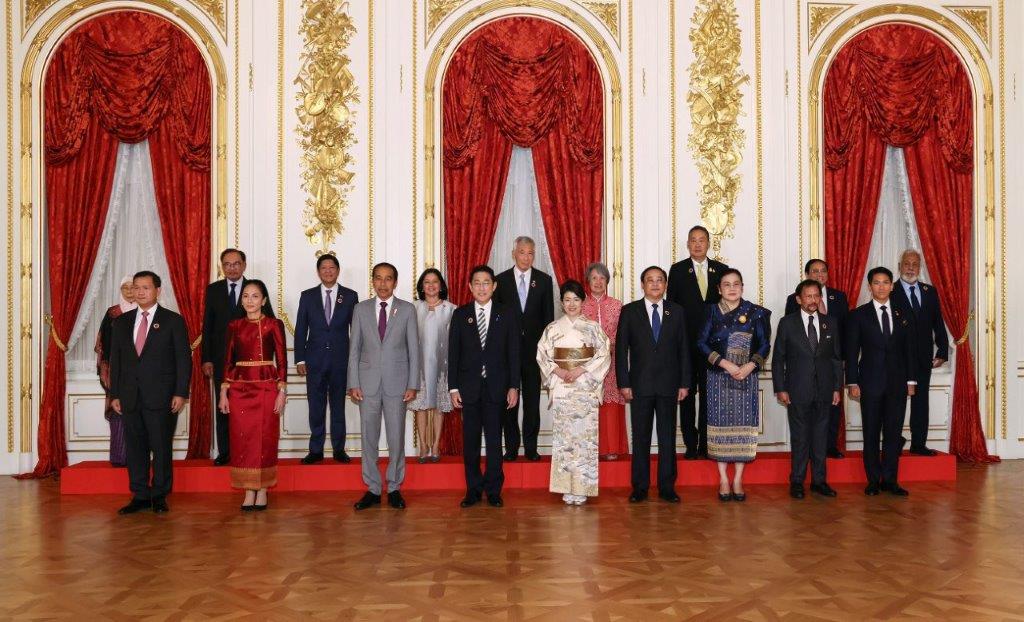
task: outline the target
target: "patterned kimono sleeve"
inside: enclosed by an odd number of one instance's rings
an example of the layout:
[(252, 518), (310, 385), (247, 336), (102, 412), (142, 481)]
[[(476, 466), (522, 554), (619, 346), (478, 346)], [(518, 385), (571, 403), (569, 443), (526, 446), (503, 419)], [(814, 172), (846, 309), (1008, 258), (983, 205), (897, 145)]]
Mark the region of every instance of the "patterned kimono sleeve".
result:
[(577, 381), (583, 383), (587, 390), (597, 390), (603, 386), (605, 376), (611, 364), (610, 341), (601, 327), (596, 322), (586, 325), (588, 341), (592, 342), (595, 350), (594, 356), (583, 366), (586, 371)]
[(554, 361), (554, 353), (555, 345), (554, 341), (553, 330), (557, 322), (553, 322), (546, 327), (538, 344), (536, 359), (540, 369), (542, 382), (547, 388), (553, 388), (557, 378), (554, 374), (557, 365)]

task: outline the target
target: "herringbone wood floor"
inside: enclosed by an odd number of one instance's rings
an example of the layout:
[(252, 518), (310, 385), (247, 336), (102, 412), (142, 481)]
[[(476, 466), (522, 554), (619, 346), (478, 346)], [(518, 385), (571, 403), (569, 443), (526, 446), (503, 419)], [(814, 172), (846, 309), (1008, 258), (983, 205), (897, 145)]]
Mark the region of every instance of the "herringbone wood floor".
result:
[(864, 497), (859, 486), (841, 486), (837, 500), (789, 500), (786, 486), (750, 487), (746, 504), (717, 502), (714, 489), (681, 489), (683, 504), (627, 504), (624, 491), (606, 491), (590, 506), (572, 509), (547, 493), (507, 491), (505, 508), (458, 508), (458, 494), (410, 494), (408, 510), (375, 509), (355, 514), (352, 495), (297, 493), (273, 495), (267, 513), (242, 515), (235, 495), (171, 495), (169, 515), (115, 515), (127, 496), (60, 497), (56, 483), (0, 480), (0, 619), (135, 620), (139, 619), (266, 620), (321, 619), (422, 620), (676, 620), (680, 619), (809, 620), (914, 618), (918, 619), (1024, 619), (1024, 460), (985, 467), (961, 467), (957, 484), (915, 484), (908, 499)]

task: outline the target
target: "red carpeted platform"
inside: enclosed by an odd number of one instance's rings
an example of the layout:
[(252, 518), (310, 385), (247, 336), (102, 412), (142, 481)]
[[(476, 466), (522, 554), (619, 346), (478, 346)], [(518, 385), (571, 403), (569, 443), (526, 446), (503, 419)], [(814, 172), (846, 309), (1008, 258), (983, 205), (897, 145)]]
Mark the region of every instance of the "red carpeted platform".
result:
[[(298, 459), (282, 459), (278, 467), (279, 479), (276, 491), (364, 491), (358, 458), (347, 464), (338, 464), (329, 459), (317, 465), (302, 465)], [(91, 494), (126, 493), (128, 489), (127, 469), (111, 467), (107, 462), (89, 461), (61, 469), (61, 494)], [(415, 459), (408, 459), (403, 490), (464, 490), (463, 462), (458, 457), (446, 457), (436, 464), (418, 464)], [(228, 467), (215, 467), (210, 460), (175, 461), (174, 492), (227, 492), (231, 490)], [(926, 457), (904, 454), (900, 462), (900, 482), (956, 480), (956, 458), (948, 454)], [(539, 462), (518, 461), (504, 464), (505, 488), (547, 489), (551, 460), (546, 456)], [(788, 484), (790, 457), (788, 453), (762, 453), (746, 470), (744, 480), (750, 484)], [(717, 464), (707, 460), (688, 461), (680, 459), (678, 486), (718, 485)], [(831, 484), (866, 482), (860, 452), (848, 452), (846, 459), (828, 460), (828, 479)], [(630, 461), (627, 455), (619, 460), (600, 463), (600, 484), (602, 488), (630, 488)], [(656, 472), (656, 457), (652, 457), (652, 480)], [(381, 460), (379, 467), (383, 473), (387, 460)]]

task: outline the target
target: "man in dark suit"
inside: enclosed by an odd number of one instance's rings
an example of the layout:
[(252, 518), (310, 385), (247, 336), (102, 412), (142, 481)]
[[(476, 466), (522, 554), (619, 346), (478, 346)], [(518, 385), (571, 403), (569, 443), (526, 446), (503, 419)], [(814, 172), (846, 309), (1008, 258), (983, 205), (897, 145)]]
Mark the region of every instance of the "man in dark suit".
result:
[[(902, 432), (907, 396), (915, 395), (917, 372), (914, 333), (910, 317), (893, 304), (891, 297), (893, 286), (892, 272), (882, 266), (869, 270), (868, 277), (872, 300), (853, 311), (848, 318), (844, 348), (846, 359), (846, 380), (851, 398), (860, 398), (864, 441), (863, 457), (868, 483), (864, 494), (873, 496), (884, 490), (898, 496), (907, 496), (908, 492), (898, 484), (898, 465), (903, 443)], [(881, 437), (882, 455), (878, 452)]]
[(819, 312), (822, 288), (818, 280), (808, 279), (800, 283), (795, 292), (799, 305), (799, 312), (785, 315), (779, 323), (773, 351), (772, 368), (774, 390), (779, 401), (787, 407), (791, 444), (790, 496), (797, 499), (804, 498), (804, 482), (810, 457), (812, 476), (811, 491), (827, 497), (836, 497), (836, 492), (827, 484), (826, 465), (826, 453), (830, 409), (839, 403), (843, 375), (836, 319)]
[(667, 276), (662, 268), (651, 265), (640, 276), (645, 298), (627, 304), (622, 308), (617, 328), (616, 348), (616, 376), (618, 386), (624, 398), (631, 403), (631, 426), (633, 442), (631, 469), (632, 492), (628, 500), (634, 503), (646, 500), (650, 481), (650, 448), (652, 429), (656, 427), (659, 451), (657, 479), (659, 498), (676, 504), (680, 499), (674, 488), (677, 476), (675, 445), (675, 416), (677, 403), (687, 398), (693, 381), (686, 317), (682, 307), (664, 298)]
[[(492, 299), (495, 289), (494, 271), (485, 265), (471, 269), (469, 285), (474, 301), (453, 311), (449, 332), (448, 365), (448, 382), (453, 405), (463, 409), (463, 453), (467, 493), (460, 505), (464, 508), (476, 505), (485, 492), (490, 506), (499, 507), (503, 505), (501, 494), (503, 482), (501, 440), (501, 420), (506, 410), (514, 409), (518, 399), (521, 333), (516, 313)], [(486, 471), (481, 475), (480, 464), (481, 429), (486, 439)]]
[(328, 402), (331, 414), (330, 434), (334, 460), (344, 463), (351, 462), (344, 448), (346, 435), (345, 408), (350, 331), (353, 310), (358, 299), (356, 292), (337, 283), (341, 266), (334, 255), (325, 254), (317, 259), (317, 269), (321, 284), (301, 293), (296, 319), (294, 342), (295, 365), (299, 374), (306, 377), (308, 412), (311, 434), (308, 454), (302, 460), (302, 464), (313, 464), (323, 460)]
[(495, 302), (515, 313), (521, 331), (520, 354), (523, 419), (521, 436), (518, 421), (518, 405), (510, 407), (504, 420), (505, 460), (516, 461), (521, 439), (526, 459), (533, 461), (541, 459), (537, 449), (537, 443), (540, 427), (540, 411), (539, 407), (541, 387), (539, 366), (536, 359), (537, 345), (545, 329), (554, 319), (553, 282), (549, 275), (533, 267), (535, 256), (535, 243), (530, 237), (522, 236), (516, 239), (512, 255), (515, 263), (513, 267), (497, 275), (497, 286), (493, 297)]
[[(830, 317), (834, 331), (833, 335), (838, 344), (842, 357), (842, 337), (844, 333), (844, 322), (849, 313), (849, 304), (846, 294), (839, 290), (827, 287), (828, 277), (828, 265), (823, 259), (811, 259), (805, 265), (805, 277), (817, 281), (821, 287), (820, 302), (817, 313)], [(841, 402), (830, 407), (829, 414), (827, 444), (828, 442), (827, 455), (831, 458), (843, 458), (844, 454), (838, 449), (838, 442), (840, 427), (842, 420), (842, 409)], [(785, 315), (796, 313), (802, 308), (796, 294), (792, 294), (786, 299)]]
[[(213, 379), (217, 403), (215, 408), (216, 418), (216, 437), (218, 453), (214, 463), (219, 466), (228, 464), (230, 460), (229, 433), (229, 419), (227, 413), (222, 413), (219, 407), (219, 399), (223, 380), (227, 325), (229, 321), (244, 316), (244, 311), (240, 303), (242, 290), (245, 284), (246, 254), (240, 250), (229, 247), (220, 254), (221, 270), (225, 278), (213, 282), (208, 285), (205, 295), (205, 306), (202, 335), (202, 369), (205, 376)], [(275, 317), (269, 301), (264, 304), (262, 311), (267, 317)]]
[[(720, 301), (719, 285), (720, 275), (729, 266), (707, 257), (710, 246), (710, 234), (706, 228), (698, 225), (689, 229), (687, 245), (689, 257), (671, 266), (668, 281), (668, 299), (683, 308), (685, 312), (687, 334), (690, 339), (690, 357), (692, 361), (704, 361), (696, 342), (707, 316), (706, 305)], [(686, 448), (684, 457), (689, 460), (707, 456), (707, 400), (705, 391), (707, 372), (707, 367), (704, 363), (692, 365), (693, 378), (687, 386), (693, 388), (680, 406), (680, 423)]]
[(172, 443), (178, 415), (188, 401), (192, 364), (188, 337), (183, 317), (157, 304), (162, 281), (154, 272), (144, 271), (134, 275), (133, 286), (138, 307), (119, 316), (112, 323), (110, 363), (111, 385), (111, 407), (123, 417), (126, 431), (127, 463), (132, 501), (119, 510), (119, 514), (131, 514), (150, 507), (157, 513), (168, 512), (166, 498), (172, 488)]
[(907, 316), (912, 319), (911, 324), (915, 334), (916, 352), (916, 366), (918, 371), (916, 392), (911, 399), (910, 425), (911, 435), (910, 453), (925, 456), (934, 456), (937, 452), (926, 446), (929, 421), (929, 389), (932, 370), (939, 367), (949, 359), (949, 341), (942, 315), (940, 299), (937, 290), (933, 285), (919, 281), (921, 266), (921, 255), (917, 250), (908, 249), (902, 253), (899, 265), (900, 277), (894, 289), (892, 297), (896, 307), (902, 309)]

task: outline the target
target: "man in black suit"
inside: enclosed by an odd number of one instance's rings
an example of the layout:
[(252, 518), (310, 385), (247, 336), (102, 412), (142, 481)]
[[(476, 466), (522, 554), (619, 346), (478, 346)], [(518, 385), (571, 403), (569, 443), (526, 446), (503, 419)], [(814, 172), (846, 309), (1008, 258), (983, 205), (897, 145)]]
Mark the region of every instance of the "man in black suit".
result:
[[(471, 269), (469, 285), (474, 301), (453, 311), (449, 332), (448, 365), (448, 382), (453, 405), (463, 409), (463, 453), (467, 493), (460, 505), (464, 508), (477, 504), (485, 492), (490, 506), (499, 507), (503, 505), (501, 494), (503, 482), (501, 442), (501, 419), (506, 410), (515, 408), (518, 397), (520, 362), (520, 329), (516, 313), (492, 300), (495, 289), (494, 271), (484, 264)], [(480, 464), (481, 429), (486, 439), (486, 471), (481, 475)]]
[(836, 497), (836, 492), (827, 484), (826, 467), (826, 454), (830, 409), (839, 403), (842, 386), (842, 365), (836, 319), (819, 312), (822, 288), (818, 280), (808, 279), (800, 283), (795, 292), (799, 305), (799, 312), (785, 315), (779, 323), (773, 351), (772, 368), (774, 390), (779, 401), (787, 407), (791, 444), (790, 496), (797, 499), (804, 498), (804, 482), (810, 457), (812, 472), (811, 491), (827, 497)]
[(910, 428), (911, 432), (910, 453), (925, 456), (934, 456), (937, 452), (926, 446), (929, 418), (929, 389), (932, 370), (939, 367), (949, 359), (949, 341), (942, 315), (940, 299), (937, 290), (933, 285), (919, 281), (921, 266), (921, 255), (917, 250), (908, 249), (902, 253), (899, 265), (900, 276), (892, 296), (895, 305), (911, 318), (915, 335), (917, 366), (917, 389), (911, 400)]
[[(805, 265), (805, 277), (817, 281), (821, 287), (820, 302), (817, 313), (828, 316), (832, 321), (834, 331), (833, 335), (838, 343), (842, 357), (842, 337), (844, 333), (844, 322), (849, 313), (849, 306), (848, 299), (845, 293), (839, 290), (827, 287), (828, 275), (828, 265), (823, 259), (811, 259)], [(838, 449), (838, 442), (840, 427), (842, 420), (842, 409), (841, 402), (830, 407), (829, 414), (827, 444), (828, 442), (827, 454), (828, 458), (843, 458), (844, 454)], [(796, 294), (792, 294), (786, 299), (785, 315), (796, 313), (802, 308)]]
[(188, 399), (192, 364), (188, 337), (183, 317), (157, 304), (162, 281), (154, 272), (144, 271), (134, 275), (133, 284), (137, 308), (118, 316), (112, 324), (110, 363), (111, 385), (110, 392), (111, 406), (124, 420), (126, 434), (128, 474), (132, 500), (119, 510), (119, 514), (131, 514), (150, 507), (157, 513), (168, 512), (166, 497), (172, 489), (172, 442), (178, 416)]
[[(864, 441), (863, 457), (868, 483), (864, 493), (872, 497), (883, 490), (899, 496), (907, 496), (908, 492), (898, 484), (898, 465), (903, 443), (902, 432), (907, 397), (915, 394), (917, 376), (914, 336), (911, 318), (892, 303), (891, 294), (893, 288), (892, 273), (885, 267), (876, 267), (869, 271), (868, 278), (872, 300), (853, 311), (848, 318), (844, 348), (846, 357), (846, 377), (850, 398), (860, 398)], [(878, 452), (881, 437), (882, 455)]]
[(686, 399), (693, 382), (686, 316), (681, 306), (664, 298), (667, 276), (662, 268), (651, 265), (640, 275), (645, 298), (627, 304), (622, 308), (617, 328), (616, 348), (616, 375), (618, 387), (626, 401), (631, 402), (631, 426), (633, 442), (631, 469), (632, 492), (628, 500), (634, 503), (646, 500), (650, 481), (650, 448), (652, 429), (656, 427), (658, 442), (658, 471), (657, 478), (659, 498), (676, 504), (680, 499), (674, 488), (677, 476), (675, 445), (675, 413), (678, 402)]
[[(214, 463), (219, 466), (228, 464), (230, 460), (229, 433), (229, 419), (227, 414), (220, 411), (219, 402), (224, 371), (224, 358), (226, 343), (226, 332), (229, 321), (244, 316), (244, 311), (240, 303), (242, 290), (245, 284), (246, 254), (240, 250), (229, 247), (220, 254), (221, 270), (225, 278), (209, 283), (205, 295), (205, 308), (202, 335), (202, 369), (205, 376), (213, 379), (217, 403), (215, 408), (216, 418), (216, 438), (218, 453)], [(263, 307), (263, 314), (269, 317), (275, 317), (268, 300)]]
[[(707, 304), (717, 303), (720, 299), (719, 287), (720, 275), (729, 266), (707, 257), (710, 246), (710, 234), (706, 228), (698, 225), (689, 229), (687, 245), (690, 257), (671, 266), (668, 281), (668, 299), (682, 307), (685, 311), (687, 334), (690, 338), (690, 356), (692, 361), (704, 361), (696, 342), (707, 316)], [(689, 460), (707, 456), (707, 400), (705, 391), (707, 372), (707, 365), (695, 363), (692, 368), (693, 378), (687, 386), (693, 388), (680, 406), (680, 424), (686, 449), (684, 457)]]
[(537, 449), (537, 442), (540, 428), (540, 411), (539, 407), (541, 387), (540, 373), (536, 357), (538, 343), (544, 330), (554, 320), (553, 282), (549, 275), (533, 267), (535, 256), (535, 243), (530, 237), (521, 236), (516, 239), (512, 255), (515, 263), (513, 267), (497, 275), (497, 287), (493, 297), (495, 302), (514, 312), (521, 332), (520, 354), (523, 419), (521, 436), (518, 421), (518, 404), (510, 407), (504, 418), (505, 460), (516, 461), (521, 439), (526, 459), (533, 461), (541, 459)]

